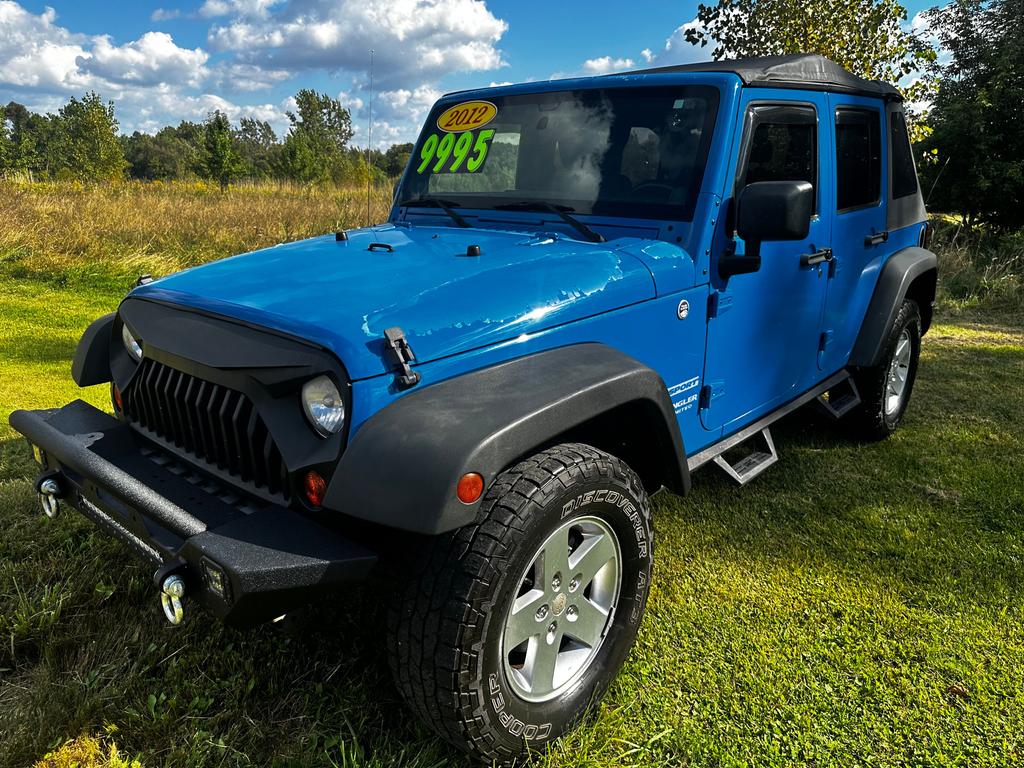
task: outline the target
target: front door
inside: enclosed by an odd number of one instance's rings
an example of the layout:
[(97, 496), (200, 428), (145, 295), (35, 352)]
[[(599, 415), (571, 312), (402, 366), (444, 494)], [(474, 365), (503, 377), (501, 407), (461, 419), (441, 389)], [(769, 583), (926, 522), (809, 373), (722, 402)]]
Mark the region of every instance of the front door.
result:
[[(823, 215), (822, 188), (831, 184), (830, 164), (825, 161), (824, 149), (830, 145), (826, 94), (807, 92), (796, 103), (788, 93), (748, 89), (741, 104), (744, 129), (733, 154), (737, 159), (735, 195), (747, 184), (760, 181), (805, 180), (815, 187), (816, 208), (806, 240), (762, 243), (762, 262), (759, 272), (722, 278), (717, 273), (717, 257), (712, 262), (712, 288), (701, 417), (706, 429), (724, 427), (725, 434), (796, 397), (815, 383), (828, 269), (824, 256), (830, 240), (829, 217)], [(736, 237), (736, 253), (743, 253), (744, 243)]]

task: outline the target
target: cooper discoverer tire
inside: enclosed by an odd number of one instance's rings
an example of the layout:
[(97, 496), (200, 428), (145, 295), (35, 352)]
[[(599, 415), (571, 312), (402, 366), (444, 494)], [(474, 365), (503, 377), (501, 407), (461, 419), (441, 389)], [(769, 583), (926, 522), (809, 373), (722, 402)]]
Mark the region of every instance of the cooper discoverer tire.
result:
[(887, 337), (880, 362), (873, 367), (857, 369), (852, 374), (862, 400), (861, 404), (843, 419), (842, 424), (854, 435), (864, 440), (875, 441), (886, 438), (897, 429), (907, 409), (917, 372), (921, 345), (922, 327), (918, 304), (909, 298), (902, 303)]
[(389, 611), (389, 658), (399, 692), (418, 716), (444, 739), (484, 760), (506, 763), (554, 740), (571, 728), (598, 702), (627, 657), (637, 633), (651, 582), (653, 536), (648, 498), (637, 475), (619, 459), (583, 444), (562, 444), (534, 456), (499, 476), (489, 489), (474, 524), (431, 540), (409, 568)]

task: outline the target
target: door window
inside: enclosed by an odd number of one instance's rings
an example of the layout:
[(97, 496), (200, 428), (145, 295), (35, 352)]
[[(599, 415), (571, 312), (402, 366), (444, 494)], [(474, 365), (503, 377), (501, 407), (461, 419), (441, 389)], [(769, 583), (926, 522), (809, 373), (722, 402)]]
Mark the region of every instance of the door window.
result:
[(836, 164), (837, 208), (838, 212), (878, 204), (880, 199), (881, 159), (880, 112), (867, 109), (840, 108), (836, 110)]
[(815, 189), (815, 200), (817, 196), (817, 120), (814, 108), (794, 105), (760, 105), (752, 107), (748, 115), (748, 144), (745, 166), (740, 176), (739, 190), (751, 183), (767, 181), (808, 181)]

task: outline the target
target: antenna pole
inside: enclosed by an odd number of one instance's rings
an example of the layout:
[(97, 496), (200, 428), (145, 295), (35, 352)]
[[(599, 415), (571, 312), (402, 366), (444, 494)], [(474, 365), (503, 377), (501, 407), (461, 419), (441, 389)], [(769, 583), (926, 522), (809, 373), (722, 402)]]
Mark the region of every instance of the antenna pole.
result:
[(370, 165), (372, 142), (372, 120), (373, 98), (373, 69), (374, 49), (370, 49), (369, 86), (368, 129), (366, 156), (367, 175), (366, 222), (368, 228), (371, 224), (371, 163)]

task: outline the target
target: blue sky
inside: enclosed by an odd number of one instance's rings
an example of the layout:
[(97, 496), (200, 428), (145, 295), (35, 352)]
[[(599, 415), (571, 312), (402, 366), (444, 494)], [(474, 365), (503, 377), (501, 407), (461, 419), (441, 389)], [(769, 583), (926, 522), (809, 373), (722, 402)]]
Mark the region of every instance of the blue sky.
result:
[[(245, 115), (267, 120), (282, 132), (291, 95), (308, 86), (340, 98), (351, 110), (357, 127), (356, 143), (365, 142), (368, 97), (367, 74), (370, 47), (375, 48), (374, 145), (412, 139), (429, 105), (444, 91), (500, 83), (553, 78), (707, 59), (710, 51), (685, 44), (682, 31), (696, 16), (697, 1), (527, 0), (137, 0), (133, 2), (0, 0), (0, 104), (15, 100), (39, 111), (54, 111), (70, 96), (94, 90), (115, 102), (123, 131), (151, 131), (183, 119), (200, 120), (216, 108), (237, 119)], [(917, 0), (906, 4), (911, 17), (934, 3)]]

